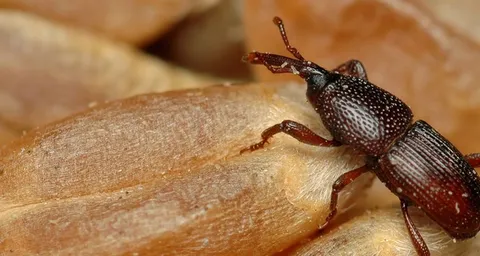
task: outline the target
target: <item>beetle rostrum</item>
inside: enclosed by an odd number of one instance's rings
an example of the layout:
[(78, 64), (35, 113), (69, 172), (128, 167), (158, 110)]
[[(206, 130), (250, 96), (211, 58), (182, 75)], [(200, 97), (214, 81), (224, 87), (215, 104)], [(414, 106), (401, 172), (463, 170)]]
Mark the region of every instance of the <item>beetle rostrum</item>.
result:
[(293, 73), (303, 78), (307, 84), (307, 98), (320, 117), (323, 123), (333, 136), (332, 141), (323, 138), (305, 126), (292, 120), (285, 120), (264, 130), (261, 141), (241, 150), (241, 152), (259, 150), (273, 136), (278, 133), (285, 133), (303, 143), (318, 146), (331, 147), (347, 145), (366, 156), (365, 165), (341, 175), (332, 186), (330, 212), (320, 229), (324, 229), (336, 215), (338, 194), (345, 187), (365, 172), (374, 172), (390, 191), (398, 196), (404, 219), (414, 247), (419, 256), (430, 256), (430, 251), (409, 215), (408, 206), (415, 206), (421, 209), (453, 238), (459, 240), (473, 238), (480, 231), (480, 180), (474, 168), (480, 166), (480, 153), (472, 154), (464, 156), (444, 137), (423, 120), (414, 121), (412, 112), (408, 106), (397, 97), (369, 82), (364, 66), (359, 60), (350, 60), (329, 71), (312, 62), (305, 60), (298, 50), (290, 45), (281, 18), (275, 17), (273, 21), (278, 27), (286, 48), (295, 58), (268, 53), (252, 52), (242, 59), (248, 63), (263, 65), (273, 73)]

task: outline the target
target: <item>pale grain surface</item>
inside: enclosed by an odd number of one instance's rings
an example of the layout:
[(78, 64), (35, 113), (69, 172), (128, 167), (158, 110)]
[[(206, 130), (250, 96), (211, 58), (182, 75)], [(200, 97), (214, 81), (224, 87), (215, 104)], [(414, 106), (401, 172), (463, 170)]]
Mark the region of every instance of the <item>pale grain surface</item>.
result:
[[(333, 230), (327, 234), (319, 237), (305, 244), (293, 252), (292, 255), (301, 256), (328, 255), (374, 255), (378, 256), (407, 255), (415, 256), (417, 255), (410, 241), (401, 212), (399, 208), (384, 208), (379, 210), (369, 211), (360, 216), (352, 219), (347, 223)], [(455, 242), (444, 232), (439, 230), (440, 228), (419, 211), (414, 209), (410, 210), (412, 217), (429, 247), (432, 256), (461, 255), (466, 255), (470, 251), (475, 252), (471, 249), (473, 240), (459, 241)]]
[[(82, 114), (31, 132), (0, 152), (2, 194), (0, 198), (0, 233), (5, 234), (0, 249), (23, 254), (38, 252), (42, 255), (57, 253), (62, 255), (94, 253), (98, 255), (132, 253), (137, 252), (143, 255), (198, 253), (208, 251), (218, 255), (230, 253), (265, 255), (285, 249), (313, 233), (321, 220), (326, 217), (329, 198), (328, 188), (339, 175), (361, 163), (346, 153), (344, 148), (332, 149), (301, 145), (287, 136), (277, 136), (269, 149), (239, 156), (239, 149), (258, 140), (258, 134), (267, 126), (287, 118), (298, 120), (328, 136), (303, 98), (303, 87), (296, 84), (279, 85), (254, 85), (246, 87), (215, 87), (210, 89), (139, 96), (98, 106)], [(360, 181), (350, 188), (360, 190), (364, 182)]]

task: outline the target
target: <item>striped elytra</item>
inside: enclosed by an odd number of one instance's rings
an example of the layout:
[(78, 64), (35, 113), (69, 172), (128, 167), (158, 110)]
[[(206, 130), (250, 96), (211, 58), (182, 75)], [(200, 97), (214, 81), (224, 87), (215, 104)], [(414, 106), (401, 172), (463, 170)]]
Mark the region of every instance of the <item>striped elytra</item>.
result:
[(316, 146), (331, 147), (347, 145), (365, 157), (367, 164), (343, 174), (332, 185), (330, 212), (320, 229), (327, 227), (336, 214), (339, 191), (364, 173), (370, 171), (375, 173), (388, 189), (398, 196), (403, 217), (414, 248), (419, 256), (430, 256), (430, 250), (409, 215), (408, 208), (414, 206), (421, 209), (453, 238), (458, 240), (471, 238), (480, 231), (480, 180), (474, 168), (480, 166), (480, 152), (465, 156), (449, 141), (424, 121), (413, 122), (413, 114), (409, 107), (397, 97), (369, 82), (363, 64), (357, 60), (350, 60), (329, 71), (310, 61), (305, 60), (298, 50), (290, 45), (281, 18), (275, 17), (274, 22), (278, 27), (286, 48), (295, 58), (268, 53), (252, 52), (243, 58), (247, 63), (264, 65), (273, 73), (293, 73), (303, 78), (307, 84), (307, 98), (332, 136), (332, 140), (324, 139), (304, 125), (291, 120), (284, 120), (264, 130), (261, 141), (241, 150), (241, 153), (261, 149), (275, 134), (284, 133), (304, 143)]
[(440, 134), (424, 121), (417, 121), (390, 149), (387, 153), (379, 159), (379, 168), (374, 170), (380, 180), (393, 192), (399, 197), (409, 201), (415, 205), (421, 206), (424, 211), (453, 237), (459, 239), (471, 238), (480, 230), (480, 181), (475, 171), (468, 163), (460, 152)]

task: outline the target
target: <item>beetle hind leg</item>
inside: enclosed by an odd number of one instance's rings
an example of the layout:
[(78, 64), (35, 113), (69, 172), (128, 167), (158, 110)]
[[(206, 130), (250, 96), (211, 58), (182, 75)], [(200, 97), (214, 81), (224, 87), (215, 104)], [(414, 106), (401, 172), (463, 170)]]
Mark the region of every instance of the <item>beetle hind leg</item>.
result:
[(411, 219), (409, 214), (408, 212), (408, 208), (409, 204), (404, 200), (401, 199), (401, 208), (407, 228), (411, 239), (415, 249), (419, 256), (430, 256), (430, 252), (426, 244), (418, 230)]

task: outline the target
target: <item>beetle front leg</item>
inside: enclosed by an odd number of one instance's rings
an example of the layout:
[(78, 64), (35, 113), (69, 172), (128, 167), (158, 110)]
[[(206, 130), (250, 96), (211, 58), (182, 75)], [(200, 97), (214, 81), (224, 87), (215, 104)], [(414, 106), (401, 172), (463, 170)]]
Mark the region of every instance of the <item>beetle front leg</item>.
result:
[(411, 240), (414, 246), (416, 251), (419, 256), (430, 256), (430, 252), (426, 244), (415, 225), (413, 223), (410, 217), (408, 212), (408, 208), (409, 204), (404, 200), (401, 199), (401, 208), (408, 231), (410, 235)]
[(312, 145), (317, 146), (332, 147), (341, 145), (342, 144), (335, 140), (328, 140), (318, 135), (305, 126), (301, 124), (294, 121), (289, 120), (285, 120), (280, 123), (272, 126), (263, 131), (261, 135), (262, 141), (241, 150), (240, 153), (247, 151), (254, 151), (258, 149), (263, 148), (265, 143), (267, 143), (269, 139), (275, 135), (275, 134), (283, 132), (291, 136), (299, 141), (303, 143)]
[(467, 160), (467, 161), (473, 168), (480, 167), (480, 153), (474, 153), (464, 156), (465, 160)]
[(331, 71), (339, 73), (343, 75), (348, 75), (357, 77), (361, 79), (369, 81), (368, 80), (368, 78), (366, 70), (364, 66), (360, 61), (353, 59), (352, 59), (340, 65)]
[(348, 185), (361, 175), (369, 170), (365, 165), (356, 169), (350, 171), (341, 175), (335, 182), (332, 186), (331, 198), (330, 205), (330, 212), (326, 219), (325, 223), (320, 226), (319, 229), (320, 231), (327, 227), (330, 222), (334, 217), (336, 215), (337, 211), (338, 194)]

